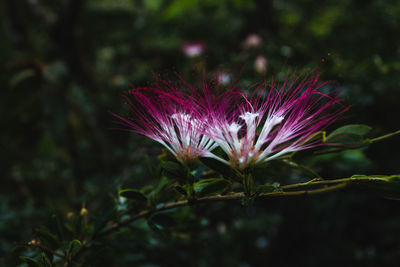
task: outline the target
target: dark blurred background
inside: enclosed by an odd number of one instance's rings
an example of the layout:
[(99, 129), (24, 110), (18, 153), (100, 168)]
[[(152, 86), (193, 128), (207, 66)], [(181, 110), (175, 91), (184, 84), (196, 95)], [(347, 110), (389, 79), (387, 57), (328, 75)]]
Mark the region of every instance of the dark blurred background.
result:
[[(46, 222), (52, 213), (66, 214), (78, 211), (84, 201), (91, 215), (101, 211), (111, 194), (115, 195), (121, 185), (141, 186), (155, 183), (149, 176), (144, 163), (148, 155), (154, 162), (161, 149), (156, 143), (141, 136), (111, 129), (115, 126), (109, 111), (124, 115), (125, 110), (121, 96), (130, 86), (149, 85), (159, 75), (178, 73), (190, 81), (197, 81), (203, 71), (223, 84), (240, 78), (239, 85), (246, 86), (273, 76), (288, 67), (301, 71), (321, 66), (322, 79), (337, 81), (346, 103), (353, 106), (338, 124), (361, 123), (372, 126), (371, 137), (399, 130), (400, 72), (400, 2), (375, 0), (273, 0), (168, 0), (2, 0), (0, 7), (0, 114), (1, 122), (0, 147), (0, 257), (4, 257), (17, 242), (32, 240), (32, 229)], [(218, 204), (180, 210), (175, 215), (181, 218), (169, 238), (158, 237), (146, 226), (141, 225), (107, 245), (92, 261), (93, 266), (390, 266), (400, 266), (400, 210), (398, 202), (363, 192), (347, 190), (321, 196), (303, 197), (257, 202), (255, 211), (249, 212), (238, 204)], [(399, 137), (394, 137), (365, 148), (318, 156), (304, 163), (325, 178), (347, 177), (353, 174), (399, 174)], [(312, 176), (281, 168), (282, 183), (301, 181)]]

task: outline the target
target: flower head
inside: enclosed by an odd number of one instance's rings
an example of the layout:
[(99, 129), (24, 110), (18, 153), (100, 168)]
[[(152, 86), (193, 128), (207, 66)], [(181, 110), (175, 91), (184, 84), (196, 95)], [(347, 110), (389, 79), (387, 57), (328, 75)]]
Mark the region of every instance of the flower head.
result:
[(131, 131), (139, 133), (148, 137), (160, 143), (170, 151), (178, 160), (182, 162), (202, 156), (210, 155), (210, 151), (216, 147), (216, 144), (208, 137), (203, 134), (206, 126), (195, 99), (191, 96), (175, 88), (170, 84), (166, 84), (167, 89), (160, 86), (156, 86), (151, 88), (139, 88), (131, 90), (129, 94), (126, 98), (130, 107), (130, 118), (125, 118), (115, 114), (113, 115), (121, 120), (124, 125), (129, 127)]
[[(220, 161), (227, 163), (238, 169), (242, 170), (251, 165), (258, 164), (274, 159), (291, 152), (307, 149), (317, 146), (320, 142), (311, 140), (314, 134), (333, 122), (338, 116), (346, 110), (335, 97), (319, 92), (326, 83), (319, 83), (317, 75), (307, 75), (302, 79), (291, 77), (287, 77), (286, 81), (278, 88), (272, 83), (260, 85), (251, 96), (240, 95), (236, 94), (236, 101), (241, 98), (240, 104), (235, 104), (235, 109), (226, 110), (220, 109), (213, 110), (209, 117), (209, 125), (207, 134), (222, 148), (229, 158), (229, 163), (221, 158)], [(338, 109), (332, 108), (340, 104)]]

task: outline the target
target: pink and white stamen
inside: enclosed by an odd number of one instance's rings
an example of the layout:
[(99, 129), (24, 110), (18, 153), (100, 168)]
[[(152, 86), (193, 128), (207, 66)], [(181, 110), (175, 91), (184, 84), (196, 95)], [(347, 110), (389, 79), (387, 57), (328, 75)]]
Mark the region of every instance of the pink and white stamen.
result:
[(218, 157), (218, 160), (240, 170), (275, 159), (291, 152), (312, 148), (321, 144), (320, 140), (311, 140), (315, 133), (322, 130), (336, 119), (348, 108), (342, 106), (339, 100), (332, 96), (320, 92), (325, 83), (319, 83), (317, 75), (303, 77), (303, 79), (288, 77), (282, 85), (276, 88), (273, 82), (258, 87), (251, 96), (237, 94), (242, 100), (235, 110), (226, 111), (220, 108), (212, 111), (209, 117), (209, 126), (206, 134), (215, 141), (227, 155), (230, 161)]
[(195, 99), (171, 87), (167, 90), (160, 88), (140, 88), (132, 90), (126, 98), (130, 107), (130, 111), (131, 117), (127, 118), (114, 114), (126, 126), (132, 131), (146, 136), (160, 143), (174, 155), (177, 159), (183, 163), (188, 160), (192, 160), (201, 156), (205, 157), (209, 156), (216, 157), (209, 152), (218, 146), (214, 141), (204, 134), (206, 125), (202, 115), (199, 111), (198, 106)]

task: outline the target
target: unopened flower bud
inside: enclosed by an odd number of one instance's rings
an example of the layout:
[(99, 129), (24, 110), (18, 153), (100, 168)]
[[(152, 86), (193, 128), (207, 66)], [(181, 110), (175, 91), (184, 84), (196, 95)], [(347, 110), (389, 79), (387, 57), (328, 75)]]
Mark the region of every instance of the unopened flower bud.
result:
[(66, 215), (67, 219), (72, 219), (74, 217), (74, 213), (72, 212), (68, 212)]
[(83, 216), (87, 215), (88, 211), (85, 207), (82, 207), (81, 212), (80, 210), (80, 215)]
[(40, 245), (40, 241), (35, 239), (32, 240), (27, 243), (30, 245)]

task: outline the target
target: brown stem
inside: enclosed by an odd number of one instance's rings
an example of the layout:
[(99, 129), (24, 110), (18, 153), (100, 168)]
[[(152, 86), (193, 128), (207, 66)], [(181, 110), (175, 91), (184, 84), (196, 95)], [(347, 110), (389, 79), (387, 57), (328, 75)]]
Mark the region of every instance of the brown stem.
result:
[(71, 263), (78, 264), (77, 262), (72, 259), (69, 258), (65, 255), (59, 253), (39, 243), (34, 243), (28, 242), (30, 243), (25, 243), (21, 245), (29, 247), (39, 248), (50, 253), (59, 257), (63, 259), (68, 263), (73, 262)]
[[(305, 183), (301, 183), (281, 186), (279, 189), (284, 190), (291, 190), (287, 191), (273, 192), (260, 194), (256, 199), (264, 199), (278, 197), (310, 195), (319, 194), (342, 189), (350, 185), (368, 181), (371, 182), (390, 182), (386, 179), (391, 176), (385, 178), (376, 176), (364, 176), (362, 177), (353, 177), (330, 180), (325, 180), (318, 178), (309, 181)], [(158, 212), (188, 205), (195, 205), (203, 203), (225, 201), (235, 201), (242, 200), (245, 196), (245, 192), (232, 192), (224, 195), (216, 195), (199, 198), (194, 202), (190, 202), (189, 200), (182, 200), (171, 203), (164, 204), (163, 206), (156, 208), (151, 208), (144, 210), (133, 216), (122, 221), (115, 222), (106, 230), (94, 236), (84, 244), (79, 254), (88, 248), (87, 244), (96, 239), (103, 236), (106, 236), (131, 223), (139, 219), (147, 217)], [(310, 189), (294, 190), (310, 186), (320, 186), (316, 189)], [(132, 208), (122, 212), (120, 215), (126, 215), (132, 212)]]
[[(141, 218), (147, 217), (152, 214), (158, 212), (179, 207), (188, 205), (190, 201), (186, 200), (182, 200), (171, 203), (166, 204), (158, 208), (149, 210), (145, 210), (139, 213), (132, 217), (116, 223), (109, 228), (105, 231), (100, 234), (96, 237), (105, 236), (117, 230), (122, 227), (135, 221)], [(336, 185), (331, 186), (317, 189), (286, 192), (277, 192), (265, 193), (258, 196), (258, 198), (284, 197), (287, 196), (313, 195), (336, 190), (343, 188), (349, 184), (347, 183), (341, 183)], [(208, 196), (196, 199), (195, 204), (224, 201), (240, 200), (245, 196), (245, 192), (239, 192), (237, 193), (232, 193), (224, 195), (220, 195)]]

